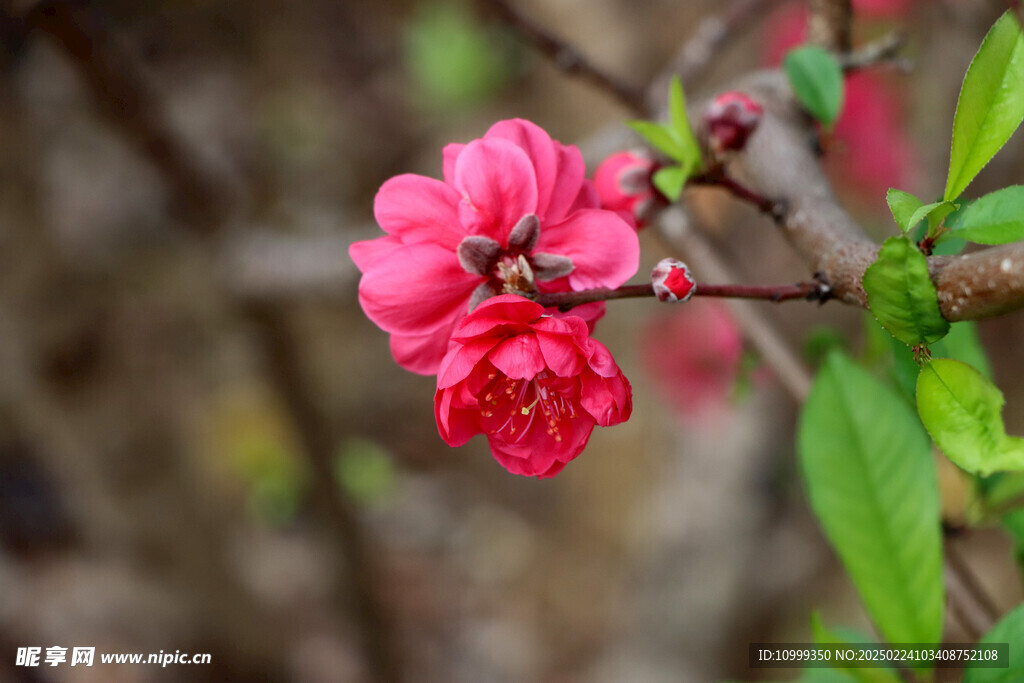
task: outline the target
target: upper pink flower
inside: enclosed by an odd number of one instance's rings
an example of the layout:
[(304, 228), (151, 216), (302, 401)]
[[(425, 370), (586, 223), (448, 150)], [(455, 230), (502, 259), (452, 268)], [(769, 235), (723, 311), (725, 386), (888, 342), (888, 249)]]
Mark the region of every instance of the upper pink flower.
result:
[(602, 207), (609, 210), (617, 211), (638, 229), (644, 226), (649, 214), (657, 203), (666, 203), (652, 184), (652, 176), (659, 166), (649, 154), (642, 151), (621, 151), (612, 154), (601, 163), (595, 173), (594, 182)]
[(539, 304), (515, 295), (502, 295), (485, 301), (457, 325), (450, 348), (438, 371), (435, 413), (440, 434), (450, 446), (462, 445), (478, 432), (486, 435), (493, 455), (509, 472), (529, 476), (552, 477), (583, 450), (595, 425), (608, 426), (627, 421), (631, 412), (631, 388), (606, 347), (589, 337), (587, 322), (576, 316), (550, 317)]
[[(635, 232), (617, 213), (601, 210), (594, 186), (584, 178), (585, 168), (579, 148), (558, 143), (535, 124), (515, 118), (495, 124), (483, 137), (466, 144), (450, 144), (444, 148), (443, 181), (407, 173), (384, 182), (375, 199), (375, 217), (387, 236), (352, 244), (349, 253), (363, 274), (359, 288), (360, 303), (369, 318), (391, 335), (391, 350), (398, 364), (420, 374), (435, 374), (457, 323), (479, 302), (500, 292), (548, 292), (619, 286), (638, 270), (639, 246)], [(575, 312), (591, 324), (604, 314), (603, 302), (581, 306)]]

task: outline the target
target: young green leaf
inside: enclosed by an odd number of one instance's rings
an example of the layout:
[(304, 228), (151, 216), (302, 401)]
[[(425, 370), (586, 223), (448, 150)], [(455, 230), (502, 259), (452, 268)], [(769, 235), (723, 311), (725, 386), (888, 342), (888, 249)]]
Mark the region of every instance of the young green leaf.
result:
[(910, 226), (913, 227), (922, 220), (928, 218), (928, 235), (933, 235), (935, 230), (946, 216), (956, 209), (956, 204), (949, 201), (941, 201), (922, 206), (916, 210), (909, 220)]
[[(990, 363), (978, 336), (975, 322), (963, 321), (952, 324), (946, 337), (930, 345), (931, 352), (935, 357), (952, 358), (964, 362), (979, 370), (987, 378), (991, 378)], [(894, 362), (893, 373), (898, 385), (911, 401), (915, 401), (917, 380), (921, 367), (914, 361), (912, 348), (889, 336), (892, 344)]]
[(941, 636), (943, 619), (943, 591), (939, 497), (930, 441), (907, 402), (843, 354), (835, 350), (821, 369), (802, 412), (797, 439), (800, 462), (811, 506), (843, 562), (880, 632), (892, 643), (936, 643)]
[(919, 208), (923, 205), (921, 201), (913, 195), (907, 192), (894, 188), (890, 188), (887, 192), (886, 199), (894, 219), (897, 224), (903, 233), (907, 233), (915, 225), (910, 223), (910, 219)]
[(1015, 683), (1024, 680), (1024, 648), (1020, 647), (1024, 640), (1024, 603), (1021, 603), (1002, 619), (976, 643), (980, 648), (988, 644), (1009, 643), (1008, 668), (974, 668), (969, 663), (964, 672), (963, 683)]
[(783, 65), (788, 78), (799, 101), (816, 119), (826, 126), (833, 125), (841, 111), (844, 87), (842, 70), (835, 56), (820, 47), (807, 45), (793, 50), (786, 55)]
[(672, 202), (677, 202), (681, 194), (689, 173), (683, 166), (671, 166), (664, 167), (655, 172), (652, 177), (652, 182), (659, 191)]
[(985, 475), (998, 471), (1013, 471), (1024, 470), (1024, 439), (1007, 435), (1001, 415), (1004, 399), (1001, 391), (975, 369), (959, 361), (941, 358), (933, 360), (922, 369), (918, 377), (916, 394), (919, 416), (935, 442), (951, 461), (968, 472)]
[(627, 121), (627, 125), (644, 138), (646, 142), (656, 149), (673, 159), (681, 162), (685, 160), (687, 156), (682, 144), (677, 138), (673, 130), (666, 125), (644, 120)]
[(1024, 239), (1024, 185), (1013, 185), (983, 196), (953, 214), (947, 223), (955, 236), (977, 243), (994, 245), (1007, 243)]
[(930, 278), (925, 257), (907, 237), (891, 237), (883, 243), (876, 261), (866, 269), (863, 279), (863, 286), (867, 294), (870, 310), (884, 327), (899, 340), (909, 345), (934, 342), (940, 339), (948, 332), (949, 324), (942, 316), (938, 303), (937, 292)]
[(672, 79), (669, 98), (670, 120), (670, 125), (676, 139), (680, 144), (685, 158), (677, 159), (685, 166), (688, 162), (695, 167), (699, 165), (701, 158), (700, 148), (692, 131), (687, 114), (685, 98), (680, 79), (677, 75)]
[(1013, 11), (1008, 9), (994, 25), (985, 38), (967, 70), (959, 97), (954, 121), (949, 172), (944, 197), (947, 201), (956, 199), (1010, 137), (1024, 118), (1024, 35)]

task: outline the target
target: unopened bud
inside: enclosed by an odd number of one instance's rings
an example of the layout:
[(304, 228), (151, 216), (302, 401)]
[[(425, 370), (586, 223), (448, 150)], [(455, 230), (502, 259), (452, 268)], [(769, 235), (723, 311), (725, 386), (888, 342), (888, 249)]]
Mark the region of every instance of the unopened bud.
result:
[(658, 203), (664, 204), (664, 199), (652, 185), (652, 175), (659, 168), (659, 164), (643, 150), (615, 152), (602, 162), (595, 173), (594, 182), (601, 204), (601, 208), (618, 212), (637, 228), (643, 227), (647, 219)]
[(744, 93), (736, 91), (727, 91), (719, 95), (708, 105), (704, 118), (709, 130), (709, 138), (712, 149), (717, 152), (728, 150), (741, 150), (745, 145), (747, 140), (757, 127), (764, 113), (762, 105)]
[(654, 292), (660, 301), (674, 303), (688, 300), (693, 294), (696, 284), (686, 264), (674, 258), (664, 258), (654, 268), (651, 275)]

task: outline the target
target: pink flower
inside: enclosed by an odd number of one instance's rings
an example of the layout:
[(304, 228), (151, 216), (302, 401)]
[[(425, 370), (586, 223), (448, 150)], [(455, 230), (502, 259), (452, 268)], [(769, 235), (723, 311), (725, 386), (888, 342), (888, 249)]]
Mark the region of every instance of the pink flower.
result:
[(673, 309), (672, 315), (655, 318), (643, 330), (642, 347), (646, 368), (660, 392), (683, 416), (702, 417), (723, 410), (737, 378), (743, 347), (739, 328), (726, 307), (719, 302), (705, 299), (694, 299), (684, 307)]
[(435, 396), (435, 415), (441, 437), (451, 446), (462, 445), (477, 433), (486, 434), (492, 454), (509, 472), (529, 476), (552, 477), (583, 450), (595, 425), (608, 426), (627, 421), (631, 412), (631, 387), (607, 349), (589, 336), (587, 322), (573, 314), (558, 319), (544, 314), (542, 306), (519, 296), (503, 295), (486, 300), (458, 324), (438, 373), (438, 387)]
[[(358, 295), (366, 316), (391, 335), (391, 352), (400, 365), (419, 374), (436, 373), (455, 326), (476, 304), (495, 294), (565, 291), (619, 286), (636, 272), (640, 250), (635, 232), (617, 213), (601, 210), (594, 186), (584, 178), (585, 167), (578, 147), (559, 144), (533, 123), (516, 119), (498, 122), (481, 138), (466, 144), (450, 144), (444, 148), (443, 181), (412, 174), (400, 175), (385, 182), (375, 198), (375, 217), (387, 236), (352, 244), (349, 253), (363, 274)], [(604, 314), (604, 305), (600, 302), (579, 307), (575, 313), (591, 324)]]
[(643, 227), (648, 216), (657, 203), (666, 203), (652, 184), (652, 175), (658, 168), (658, 163), (643, 150), (616, 152), (605, 159), (598, 168), (594, 177), (594, 182), (602, 208), (618, 212), (637, 229)]

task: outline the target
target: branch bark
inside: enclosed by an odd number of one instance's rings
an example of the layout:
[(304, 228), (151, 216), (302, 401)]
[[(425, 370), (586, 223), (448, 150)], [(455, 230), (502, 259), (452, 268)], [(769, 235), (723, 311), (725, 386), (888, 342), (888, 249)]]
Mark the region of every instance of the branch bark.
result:
[[(782, 233), (803, 259), (812, 273), (821, 273), (833, 289), (833, 296), (847, 304), (867, 308), (867, 298), (861, 283), (864, 271), (877, 257), (878, 245), (868, 238), (856, 221), (839, 205), (823, 172), (813, 143), (814, 129), (810, 119), (794, 104), (788, 83), (781, 72), (769, 71), (755, 74), (738, 84), (738, 88), (757, 96), (765, 106), (765, 113), (759, 128), (749, 139), (745, 150), (729, 162), (727, 170), (730, 175), (741, 179), (747, 187), (761, 195), (785, 200), (787, 209), (778, 224)], [(997, 316), (1024, 307), (1024, 242), (985, 249), (961, 256), (932, 256), (928, 258), (930, 272), (937, 289), (941, 313), (951, 322)]]

